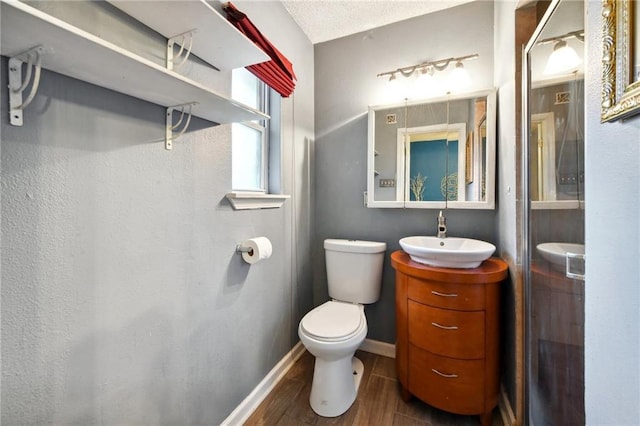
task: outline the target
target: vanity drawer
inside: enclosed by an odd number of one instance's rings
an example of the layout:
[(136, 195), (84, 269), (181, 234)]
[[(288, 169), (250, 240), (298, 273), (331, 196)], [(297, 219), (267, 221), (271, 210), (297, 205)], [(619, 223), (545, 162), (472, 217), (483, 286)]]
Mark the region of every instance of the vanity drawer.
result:
[(410, 344), (409, 357), (409, 391), (420, 399), (426, 401), (431, 405), (437, 408), (454, 413), (471, 415), (485, 413), (484, 376), (484, 360), (460, 360), (437, 356)]
[(416, 279), (412, 277), (408, 277), (408, 285), (407, 292), (408, 298), (427, 305), (449, 309), (469, 311), (482, 310), (485, 308), (485, 290), (483, 285), (477, 285), (450, 283), (445, 283), (436, 281)]
[(409, 300), (408, 305), (408, 332), (409, 342), (416, 346), (436, 354), (461, 359), (479, 359), (484, 358), (485, 340), (485, 311), (477, 311), (463, 312), (432, 307)]

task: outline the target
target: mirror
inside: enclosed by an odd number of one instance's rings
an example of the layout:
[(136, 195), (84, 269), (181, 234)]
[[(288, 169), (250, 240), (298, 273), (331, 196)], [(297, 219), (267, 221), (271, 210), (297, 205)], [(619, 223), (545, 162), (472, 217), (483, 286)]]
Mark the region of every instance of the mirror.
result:
[[(578, 208), (584, 196), (584, 37), (582, 4), (578, 2), (565, 2), (554, 12), (559, 19), (552, 21), (544, 29), (529, 51), (531, 83), (528, 98), (530, 119), (529, 124), (529, 188), (532, 209), (555, 209)], [(566, 48), (573, 50), (576, 59), (572, 62), (562, 57), (554, 57), (553, 52), (560, 51), (557, 47), (560, 42), (566, 43)]]
[(495, 205), (495, 134), (496, 114), (495, 91), (491, 90), (463, 95), (369, 107), (368, 152), (367, 206), (374, 208), (458, 208), (493, 209)]
[(530, 195), (533, 208), (576, 208), (584, 195), (584, 137), (583, 133), (584, 123), (584, 82), (581, 76), (576, 76), (570, 81), (532, 88), (530, 94), (530, 110), (531, 114), (530, 131), (530, 151), (529, 155), (530, 169)]
[[(525, 424), (548, 425), (585, 425), (584, 387), (585, 319), (584, 292), (591, 287), (585, 285), (585, 258), (589, 245), (585, 246), (584, 158), (585, 112), (585, 86), (583, 77), (585, 45), (584, 33), (586, 1), (555, 0), (551, 3), (540, 1), (530, 11), (539, 11), (538, 7), (546, 8), (546, 12), (523, 51), (522, 84), (522, 111), (523, 205), (522, 254), (523, 284), (518, 296), (525, 326), (515, 339), (524, 342), (523, 369), (515, 374), (523, 379)], [(522, 14), (531, 18), (523, 27), (534, 22), (536, 14), (527, 12)]]

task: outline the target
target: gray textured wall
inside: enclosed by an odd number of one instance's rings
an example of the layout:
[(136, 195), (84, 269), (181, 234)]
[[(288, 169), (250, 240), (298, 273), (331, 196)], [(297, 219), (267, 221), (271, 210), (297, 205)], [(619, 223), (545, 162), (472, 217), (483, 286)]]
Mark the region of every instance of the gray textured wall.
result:
[[(375, 77), (381, 72), (430, 60), (480, 53), (479, 59), (464, 62), (474, 80), (470, 91), (493, 87), (493, 2), (476, 2), (320, 44), (315, 46), (316, 128), (315, 159), (315, 232), (312, 246), (314, 303), (319, 304), (328, 299), (322, 241), (326, 238), (353, 238), (387, 242), (388, 246), (383, 275), (383, 288), (380, 301), (365, 308), (369, 327), (368, 338), (391, 343), (395, 343), (394, 272), (389, 263), (389, 254), (399, 248), (399, 238), (411, 235), (435, 235), (437, 210), (369, 209), (363, 206), (363, 193), (366, 189), (367, 106), (398, 101), (385, 96), (386, 79)], [(449, 210), (446, 215), (449, 235), (476, 238), (496, 243), (495, 211), (469, 210)]]
[[(281, 209), (258, 211), (233, 211), (223, 195), (231, 188), (230, 125), (214, 126), (196, 119), (191, 131), (168, 152), (163, 149), (164, 108), (46, 71), (37, 97), (25, 112), (25, 127), (8, 126), (6, 73), (2, 73), (1, 89), (2, 279), (2, 424), (218, 424), (240, 403), (297, 341), (297, 320), (311, 307), (310, 266), (310, 162), (313, 137), (313, 48), (279, 3), (238, 3), (293, 62), (300, 79), (294, 97), (283, 101), (284, 191), (294, 196)], [(101, 3), (44, 3), (39, 6), (113, 39), (140, 54), (161, 61), (162, 39)], [(249, 267), (234, 252), (236, 243), (259, 234), (271, 239), (275, 251), (271, 259)], [(219, 73), (202, 64), (192, 63), (186, 67), (191, 77), (227, 94), (230, 88), (229, 73)]]
[[(585, 198), (586, 202), (585, 219), (586, 278), (585, 297), (585, 399), (586, 423), (596, 425), (631, 425), (640, 424), (640, 328), (640, 226), (640, 115), (617, 123), (601, 123), (602, 20), (601, 3), (589, 0), (585, 5), (585, 14), (587, 57), (585, 81), (586, 95), (585, 128)], [(615, 369), (603, 371), (603, 365), (616, 365)]]

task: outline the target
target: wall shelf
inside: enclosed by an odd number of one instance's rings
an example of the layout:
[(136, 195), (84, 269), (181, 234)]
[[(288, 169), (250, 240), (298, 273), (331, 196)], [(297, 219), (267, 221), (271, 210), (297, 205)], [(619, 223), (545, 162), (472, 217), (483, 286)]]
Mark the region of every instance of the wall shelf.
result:
[(286, 200), (290, 198), (290, 195), (274, 194), (269, 194), (246, 191), (233, 191), (226, 194), (226, 197), (232, 206), (234, 210), (244, 210), (261, 209), (280, 208)]
[[(10, 57), (18, 56), (37, 46), (41, 46), (41, 64), (42, 68), (84, 81), (166, 107), (190, 104), (192, 115), (219, 124), (269, 118), (265, 114), (235, 101), (200, 84), (126, 50), (21, 2), (13, 0), (3, 0), (1, 4), (1, 54)], [(229, 51), (226, 56), (234, 56), (237, 52)]]
[(221, 14), (209, 4), (203, 0), (148, 2), (150, 1), (108, 0), (112, 5), (169, 39), (188, 32), (195, 31), (191, 52), (199, 58), (221, 70), (228, 70), (239, 68), (269, 60), (269, 56), (259, 48), (239, 31)]

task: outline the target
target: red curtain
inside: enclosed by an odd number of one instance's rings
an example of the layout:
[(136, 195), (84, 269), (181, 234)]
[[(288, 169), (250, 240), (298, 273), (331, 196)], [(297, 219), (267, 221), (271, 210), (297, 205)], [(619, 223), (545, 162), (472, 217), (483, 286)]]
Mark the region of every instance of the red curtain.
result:
[(294, 90), (296, 77), (294, 72), (292, 63), (277, 49), (262, 34), (249, 19), (246, 15), (237, 9), (234, 5), (229, 2), (223, 5), (223, 9), (227, 16), (228, 21), (236, 27), (266, 53), (272, 59), (265, 62), (245, 67), (252, 73), (284, 97), (289, 97)]

